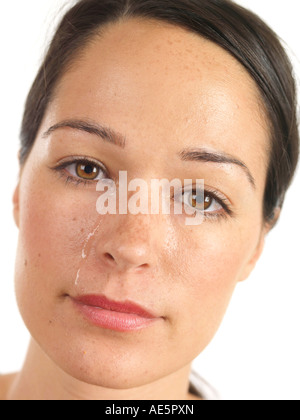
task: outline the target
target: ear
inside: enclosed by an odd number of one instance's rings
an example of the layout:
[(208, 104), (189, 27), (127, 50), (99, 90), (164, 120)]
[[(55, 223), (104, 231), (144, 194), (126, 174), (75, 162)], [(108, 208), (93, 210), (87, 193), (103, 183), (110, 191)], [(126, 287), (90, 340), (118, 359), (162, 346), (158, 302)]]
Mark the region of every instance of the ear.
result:
[(278, 222), (279, 218), (281, 214), (281, 209), (280, 207), (276, 207), (272, 214), (272, 215), (270, 219), (266, 224), (266, 234), (268, 234), (275, 226)]
[(20, 189), (19, 186), (20, 186), (19, 182), (18, 182), (13, 195), (13, 214), (15, 222), (18, 228), (19, 228), (19, 224), (20, 206), (20, 200), (19, 193)]
[(255, 267), (257, 262), (259, 259), (263, 251), (265, 242), (265, 237), (267, 233), (266, 229), (264, 228), (261, 233), (261, 235), (258, 244), (246, 265), (243, 270), (241, 275), (240, 276), (239, 281), (241, 282), (247, 279)]

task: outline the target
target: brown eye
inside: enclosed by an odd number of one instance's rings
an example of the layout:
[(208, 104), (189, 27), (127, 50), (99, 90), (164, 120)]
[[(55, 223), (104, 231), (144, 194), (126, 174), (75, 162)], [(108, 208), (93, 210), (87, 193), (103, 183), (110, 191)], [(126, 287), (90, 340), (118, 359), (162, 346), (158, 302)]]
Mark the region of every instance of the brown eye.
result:
[(192, 208), (202, 210), (206, 210), (210, 208), (214, 200), (209, 194), (205, 193), (204, 194), (204, 203), (203, 200), (203, 194), (199, 195), (195, 194), (192, 194), (190, 195), (189, 204)]
[(76, 172), (77, 176), (83, 179), (88, 180), (95, 180), (98, 176), (100, 172), (100, 168), (99, 168), (95, 165), (91, 163), (77, 163), (76, 166)]

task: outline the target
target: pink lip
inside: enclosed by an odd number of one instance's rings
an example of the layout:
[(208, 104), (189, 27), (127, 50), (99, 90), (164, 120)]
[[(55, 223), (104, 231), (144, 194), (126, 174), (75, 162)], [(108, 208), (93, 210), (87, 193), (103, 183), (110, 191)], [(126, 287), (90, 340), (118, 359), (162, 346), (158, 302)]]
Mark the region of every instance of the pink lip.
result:
[(90, 295), (86, 295), (84, 296), (79, 296), (73, 299), (72, 300), (76, 306), (85, 317), (94, 324), (103, 328), (121, 332), (138, 330), (148, 326), (161, 318), (154, 315), (140, 306), (132, 302), (127, 301), (123, 302), (116, 302), (110, 300), (104, 296)]

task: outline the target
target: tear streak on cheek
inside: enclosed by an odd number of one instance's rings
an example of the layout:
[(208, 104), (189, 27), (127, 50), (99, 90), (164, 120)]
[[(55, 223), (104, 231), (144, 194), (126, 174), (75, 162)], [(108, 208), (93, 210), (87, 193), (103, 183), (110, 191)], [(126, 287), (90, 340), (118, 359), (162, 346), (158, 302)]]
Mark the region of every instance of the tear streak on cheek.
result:
[(77, 272), (75, 280), (75, 286), (78, 286), (80, 281), (80, 273), (85, 263), (87, 263), (88, 258), (91, 248), (92, 248), (91, 243), (93, 239), (99, 230), (100, 227), (102, 223), (102, 219), (99, 223), (99, 220), (96, 226), (93, 230), (93, 231), (89, 233), (86, 239), (85, 239), (83, 248), (81, 252), (81, 260)]
[(80, 273), (81, 269), (79, 268), (77, 272), (76, 278), (75, 281), (75, 286), (77, 286), (79, 281), (80, 275)]
[(87, 238), (86, 238), (82, 252), (82, 259), (86, 259), (88, 255), (87, 252), (89, 252), (88, 250), (88, 246), (91, 239), (92, 238), (93, 238), (99, 229), (101, 222), (100, 222), (92, 232), (88, 234)]

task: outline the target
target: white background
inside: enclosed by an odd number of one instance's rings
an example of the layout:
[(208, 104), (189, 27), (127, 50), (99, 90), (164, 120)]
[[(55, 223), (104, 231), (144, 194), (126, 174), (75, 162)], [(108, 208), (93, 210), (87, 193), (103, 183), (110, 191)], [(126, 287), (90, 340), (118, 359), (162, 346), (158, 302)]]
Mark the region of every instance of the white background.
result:
[[(238, 287), (224, 321), (214, 340), (195, 362), (195, 367), (219, 392), (223, 399), (300, 399), (300, 280), (299, 271), (300, 249), (299, 245), (300, 223), (300, 175), (298, 171), (294, 184), (288, 193), (281, 220), (276, 228), (267, 239), (265, 251), (255, 270), (249, 279)], [(17, 158), (19, 130), (25, 98), (38, 68), (45, 47), (51, 36), (58, 11), (65, 5), (69, 6), (74, 1), (62, 0), (16, 0), (1, 3), (0, 49), (1, 53), (0, 86), (1, 149), (0, 180), (1, 191), (0, 224), (1, 237), (0, 242), (1, 267), (0, 294), (0, 373), (6, 373), (18, 370), (22, 365), (28, 340), (28, 334), (19, 315), (14, 296), (14, 263), (18, 233), (13, 223), (11, 197), (17, 180), (18, 166)], [(298, 79), (300, 76), (300, 42), (299, 17), (300, 7), (299, 0), (239, 0), (238, 2), (259, 14), (280, 36), (289, 47), (289, 52), (295, 65)]]

